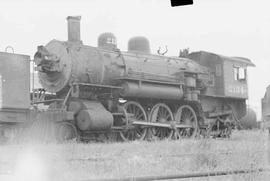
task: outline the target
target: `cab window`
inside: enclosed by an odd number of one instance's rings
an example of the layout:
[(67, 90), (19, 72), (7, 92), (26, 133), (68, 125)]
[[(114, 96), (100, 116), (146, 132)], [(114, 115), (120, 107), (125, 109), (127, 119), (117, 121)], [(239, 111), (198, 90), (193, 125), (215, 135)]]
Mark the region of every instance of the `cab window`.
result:
[(246, 68), (244, 67), (236, 67), (235, 65), (234, 70), (234, 80), (241, 81), (245, 81), (246, 79)]

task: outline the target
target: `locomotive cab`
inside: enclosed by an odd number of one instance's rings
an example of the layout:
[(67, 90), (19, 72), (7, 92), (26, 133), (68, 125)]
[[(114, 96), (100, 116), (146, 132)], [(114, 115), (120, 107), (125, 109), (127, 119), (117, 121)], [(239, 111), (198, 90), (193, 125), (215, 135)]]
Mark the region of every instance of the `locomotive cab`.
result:
[(204, 91), (201, 91), (202, 100), (201, 100), (203, 108), (206, 112), (215, 112), (217, 109), (224, 110), (224, 105), (228, 105), (234, 112), (237, 119), (241, 119), (246, 113), (246, 99), (248, 99), (248, 95), (247, 66), (255, 66), (250, 60), (246, 58), (234, 57), (229, 57), (208, 52), (202, 51), (197, 52), (189, 53), (188, 57), (194, 60), (200, 64), (209, 68), (211, 80), (207, 87)]
[(211, 78), (212, 80), (210, 86), (205, 90), (204, 94), (214, 96), (224, 96), (233, 98), (248, 99), (247, 72), (247, 66), (255, 66), (249, 59), (237, 57), (228, 57), (204, 51), (199, 52), (194, 52), (188, 55), (190, 56), (188, 57), (196, 61), (201, 65), (203, 65), (209, 68), (211, 72)]

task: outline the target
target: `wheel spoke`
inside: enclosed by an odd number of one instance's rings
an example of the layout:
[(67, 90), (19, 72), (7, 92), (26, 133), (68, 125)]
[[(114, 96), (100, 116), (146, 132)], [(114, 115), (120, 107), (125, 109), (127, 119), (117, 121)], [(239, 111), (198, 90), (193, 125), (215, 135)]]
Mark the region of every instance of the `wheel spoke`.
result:
[(161, 111), (162, 118), (163, 117), (165, 117), (167, 112), (166, 111), (162, 106)]
[(139, 116), (137, 116), (135, 117), (139, 120), (143, 120), (141, 118), (145, 117), (144, 116), (142, 112)]
[(191, 118), (189, 117), (193, 116), (191, 111), (187, 111), (188, 113), (187, 114), (187, 118)]
[(139, 110), (135, 108), (135, 116), (133, 117), (138, 118), (136, 117), (140, 114), (140, 110)]
[(152, 114), (151, 115), (151, 122), (157, 122), (158, 115), (159, 111), (159, 108), (155, 108), (157, 109), (154, 109)]
[(189, 119), (192, 114), (192, 112), (189, 112), (191, 111), (186, 109), (184, 112), (185, 114), (185, 119), (183, 120), (189, 120)]
[[(173, 120), (174, 120), (173, 115), (170, 109), (167, 105), (162, 103), (158, 103), (152, 108), (150, 114), (150, 118), (151, 122), (160, 122), (168, 124)], [(159, 127), (155, 127), (151, 129), (155, 131), (151, 131), (152, 137), (160, 139), (171, 138), (173, 134), (173, 130), (168, 128)]]
[(132, 106), (132, 112), (135, 116), (136, 114), (136, 108), (133, 104)]
[(193, 127), (191, 128), (180, 128), (178, 129), (179, 133), (183, 139), (183, 137), (193, 137), (197, 134), (198, 128), (197, 117), (195, 112), (191, 106), (187, 105), (183, 105), (179, 107), (176, 113), (176, 118), (180, 120), (176, 120), (177, 123), (190, 125)]
[(186, 112), (182, 112), (182, 113), (181, 117), (183, 121), (185, 121), (187, 117), (187, 113)]
[(193, 114), (190, 118), (190, 121), (192, 122), (194, 121), (192, 121), (195, 117)]
[(130, 125), (131, 129), (129, 128), (120, 132), (120, 137), (125, 141), (142, 140), (145, 138), (147, 131), (147, 129), (140, 126), (135, 126), (135, 128), (132, 124), (133, 121), (130, 120), (128, 115), (131, 114), (133, 115), (132, 118), (138, 120), (143, 121), (147, 121), (147, 117), (145, 112), (143, 108), (139, 103), (133, 101), (129, 101), (125, 103), (123, 107), (125, 113), (126, 124), (125, 126), (129, 127)]

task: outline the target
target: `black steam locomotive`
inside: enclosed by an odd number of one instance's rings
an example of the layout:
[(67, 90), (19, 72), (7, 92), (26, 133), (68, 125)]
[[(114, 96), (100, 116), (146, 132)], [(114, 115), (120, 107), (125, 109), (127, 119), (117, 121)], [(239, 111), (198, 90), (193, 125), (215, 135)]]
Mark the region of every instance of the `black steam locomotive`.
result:
[[(188, 53), (178, 57), (172, 57), (151, 53), (149, 41), (144, 37), (136, 37), (129, 39), (127, 52), (121, 51), (117, 48), (116, 37), (111, 33), (102, 33), (98, 39), (98, 47), (94, 47), (83, 44), (80, 38), (80, 17), (68, 17), (68, 41), (51, 40), (46, 46), (39, 46), (34, 57), (34, 61), (42, 89), (36, 90), (31, 93), (33, 98), (30, 105), (29, 93), (27, 88), (13, 89), (3, 93), (2, 99), (11, 99), (14, 104), (20, 97), (8, 97), (9, 94), (16, 95), (11, 92), (21, 92), (17, 95), (24, 97), (22, 108), (14, 106), (1, 107), (0, 120), (5, 123), (10, 122), (10, 110), (7, 114), (7, 108), (18, 114), (18, 108), (26, 118), (16, 117), (16, 120), (30, 121), (36, 123), (42, 121), (53, 122), (57, 128), (49, 133), (55, 134), (59, 141), (76, 137), (84, 138), (104, 134), (110, 137), (118, 134), (124, 140), (163, 139), (167, 138), (179, 139), (183, 137), (192, 137), (200, 135), (208, 136), (229, 137), (232, 129), (238, 120), (246, 114), (246, 101), (248, 97), (247, 76), (247, 66), (254, 66), (249, 59), (238, 57), (228, 57), (203, 51)], [(16, 80), (22, 79), (24, 83), (29, 82), (29, 68), (25, 66), (23, 72), (17, 72)], [(48, 106), (47, 110), (29, 109), (32, 105), (44, 104)], [(18, 61), (23, 62), (19, 56)], [(24, 57), (29, 62), (29, 57)], [(0, 57), (1, 61), (6, 57)], [(8, 57), (17, 56), (13, 54)], [(23, 76), (18, 75), (24, 72)]]

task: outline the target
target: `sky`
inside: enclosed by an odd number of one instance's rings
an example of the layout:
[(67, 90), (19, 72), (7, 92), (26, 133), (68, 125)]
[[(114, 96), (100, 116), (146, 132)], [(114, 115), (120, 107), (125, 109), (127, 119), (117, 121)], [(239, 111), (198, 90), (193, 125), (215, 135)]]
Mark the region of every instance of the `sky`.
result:
[(266, 87), (270, 84), (270, 16), (269, 10), (270, 4), (270, 0), (195, 0), (193, 5), (178, 7), (170, 7), (170, 0), (0, 0), (0, 51), (4, 51), (6, 46), (10, 45), (14, 48), (15, 53), (26, 54), (33, 57), (38, 45), (44, 45), (53, 39), (63, 40), (67, 40), (67, 30), (66, 17), (71, 16), (78, 15), (82, 16), (81, 23), (81, 38), (84, 44), (95, 46), (97, 45), (97, 37), (104, 32), (113, 32), (117, 38), (118, 47), (121, 50), (127, 50), (127, 43), (130, 38), (134, 36), (146, 36), (150, 41), (152, 53), (155, 53), (159, 46), (163, 47), (168, 46), (168, 56), (177, 56), (180, 49), (188, 48), (192, 51), (204, 50), (228, 56), (236, 56), (245, 57), (251, 59), (256, 66), (249, 68), (248, 72), (249, 84), (249, 98), (248, 103), (257, 113), (260, 118), (261, 107), (261, 99), (264, 95)]

